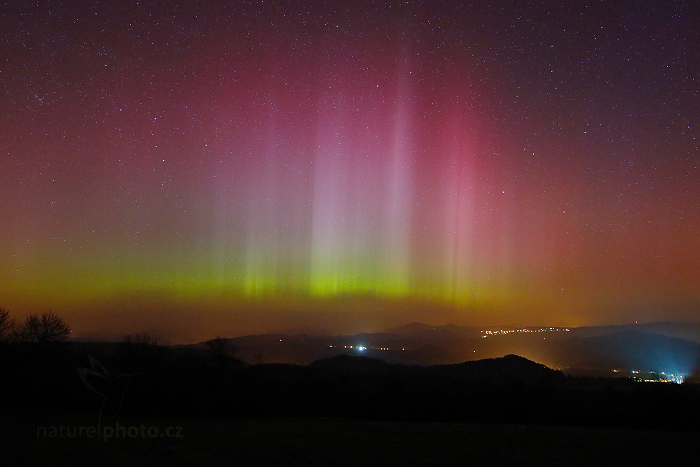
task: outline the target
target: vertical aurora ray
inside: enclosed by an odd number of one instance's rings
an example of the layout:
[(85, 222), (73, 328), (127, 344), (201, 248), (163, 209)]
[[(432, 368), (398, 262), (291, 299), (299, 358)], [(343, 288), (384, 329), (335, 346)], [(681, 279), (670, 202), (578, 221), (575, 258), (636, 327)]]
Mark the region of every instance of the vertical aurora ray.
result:
[(333, 122), (329, 122), (328, 128), (318, 128), (318, 145), (314, 161), (313, 196), (310, 263), (310, 278), (309, 287), (311, 295), (322, 295), (333, 294), (350, 287), (348, 282), (350, 278), (343, 277), (343, 259), (337, 250), (345, 240), (344, 235), (344, 223), (341, 200), (342, 191), (347, 184), (343, 176), (341, 156), (342, 143), (339, 137), (331, 137)]
[(246, 221), (245, 269), (243, 275), (243, 289), (246, 297), (261, 297), (302, 292), (306, 292), (309, 274), (310, 198), (310, 167), (308, 154), (310, 150), (305, 130), (296, 113), (288, 110), (290, 95), (280, 83), (282, 79), (275, 79), (270, 88), (261, 116), (262, 133), (256, 146), (260, 152), (249, 162), (245, 172), (248, 197), (248, 207)]
[(411, 251), (411, 222), (412, 182), (408, 85), (404, 70), (399, 67), (394, 105), (385, 104), (359, 113), (357, 106), (362, 97), (352, 93), (352, 86), (338, 89), (320, 99), (314, 165), (309, 292), (320, 296), (354, 293), (399, 296), (409, 292)]
[(363, 154), (359, 136), (352, 133), (352, 123), (343, 118), (345, 107), (342, 96), (338, 96), (329, 109), (320, 109), (321, 116), (317, 132), (317, 147), (314, 162), (309, 292), (313, 295), (328, 295), (370, 291), (375, 274), (372, 253), (375, 226), (372, 211), (376, 198), (373, 193), (376, 189), (372, 177), (372, 166), (367, 154)]
[(409, 289), (412, 229), (411, 224), (411, 212), (412, 200), (411, 179), (413, 175), (411, 160), (411, 136), (409, 132), (409, 90), (407, 58), (404, 57), (399, 66), (398, 75), (398, 92), (393, 131), (394, 135), (390, 160), (387, 201), (384, 207), (386, 223), (384, 233), (384, 262), (382, 288), (385, 293), (392, 295), (406, 294)]
[(277, 170), (278, 165), (274, 151), (278, 139), (275, 111), (275, 102), (273, 98), (267, 114), (268, 118), (264, 125), (261, 154), (253, 163), (255, 176), (249, 179), (248, 184), (250, 198), (247, 222), (245, 261), (245, 269), (243, 279), (243, 287), (246, 296), (258, 297), (273, 293), (278, 287), (279, 274), (277, 270), (280, 262), (280, 208), (280, 177)]
[(472, 156), (467, 148), (455, 141), (449, 150), (450, 155), (444, 167), (444, 201), (445, 199), (442, 266), (443, 272), (443, 298), (452, 303), (459, 303), (466, 302), (473, 289), (472, 276), (475, 272), (473, 250), (474, 246), (473, 241), (475, 216), (474, 209), (474, 169), (470, 163)]

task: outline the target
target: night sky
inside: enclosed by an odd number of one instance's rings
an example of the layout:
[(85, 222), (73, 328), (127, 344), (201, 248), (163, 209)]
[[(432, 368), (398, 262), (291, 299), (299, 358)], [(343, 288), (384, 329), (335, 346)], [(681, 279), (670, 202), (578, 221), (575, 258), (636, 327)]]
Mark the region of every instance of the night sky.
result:
[(17, 316), (51, 310), (66, 318), (77, 334), (154, 331), (175, 341), (291, 329), (364, 331), (416, 321), (438, 324), (564, 324), (569, 326), (659, 320), (696, 320), (700, 315), (700, 27), (700, 7), (693, 1), (470, 2), (133, 2), (15, 1), (0, 3), (0, 304)]

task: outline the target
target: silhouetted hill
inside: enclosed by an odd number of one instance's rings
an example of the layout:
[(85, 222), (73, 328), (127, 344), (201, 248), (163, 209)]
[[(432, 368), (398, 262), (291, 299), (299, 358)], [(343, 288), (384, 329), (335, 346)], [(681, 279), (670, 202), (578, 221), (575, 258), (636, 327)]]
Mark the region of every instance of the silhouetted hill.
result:
[(340, 355), (316, 361), (310, 364), (308, 368), (315, 368), (354, 373), (395, 374), (421, 376), (446, 377), (497, 385), (518, 383), (527, 385), (544, 384), (549, 384), (565, 376), (559, 371), (551, 369), (546, 366), (516, 355), (508, 355), (503, 357), (466, 362), (455, 364), (424, 366), (393, 364), (389, 364), (379, 359), (357, 356)]
[(471, 380), (488, 382), (494, 384), (509, 384), (514, 382), (529, 384), (548, 383), (553, 381), (557, 378), (563, 377), (562, 373), (546, 366), (516, 355), (507, 355), (503, 357), (465, 362), (459, 364), (445, 365), (435, 365), (427, 368), (430, 374), (448, 375)]

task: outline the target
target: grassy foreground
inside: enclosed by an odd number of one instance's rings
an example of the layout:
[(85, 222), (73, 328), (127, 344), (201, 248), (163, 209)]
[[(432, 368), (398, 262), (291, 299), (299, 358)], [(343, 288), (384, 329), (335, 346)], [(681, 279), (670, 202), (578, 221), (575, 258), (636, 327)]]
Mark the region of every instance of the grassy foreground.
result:
[(700, 459), (700, 434), (589, 428), (511, 425), (366, 421), (326, 418), (187, 419), (119, 418), (105, 422), (107, 438), (88, 437), (86, 430), (78, 437), (79, 427), (96, 426), (96, 417), (72, 414), (55, 414), (36, 417), (3, 416), (1, 432), (3, 445), (10, 448), (3, 457), (11, 462), (2, 465), (127, 465), (131, 466), (188, 465), (276, 466), (281, 465), (317, 466), (338, 466), (385, 465), (389, 466), (490, 465), (648, 465), (653, 463), (695, 460)]

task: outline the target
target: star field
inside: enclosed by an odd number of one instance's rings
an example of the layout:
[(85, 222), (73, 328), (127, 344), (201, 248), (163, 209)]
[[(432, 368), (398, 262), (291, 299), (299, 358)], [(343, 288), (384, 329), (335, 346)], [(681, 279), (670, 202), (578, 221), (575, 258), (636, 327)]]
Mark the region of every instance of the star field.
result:
[[(274, 329), (288, 310), (310, 310), (332, 323), (339, 316), (338, 299), (364, 307), (369, 296), (393, 308), (419, 303), (420, 312), (390, 312), (385, 320), (460, 321), (589, 324), (658, 319), (694, 320), (700, 298), (700, 155), (698, 151), (700, 44), (694, 2), (360, 2), (186, 2), (178, 3), (98, 1), (83, 5), (66, 2), (4, 2), (0, 16), (0, 301), (19, 313), (51, 308), (71, 317), (75, 328), (95, 331), (123, 306), (138, 308), (141, 299), (173, 321), (215, 309), (218, 319), (261, 323), (249, 329)], [(147, 306), (116, 328), (149, 326)], [(387, 312), (379, 305), (367, 313), (378, 318)]]

